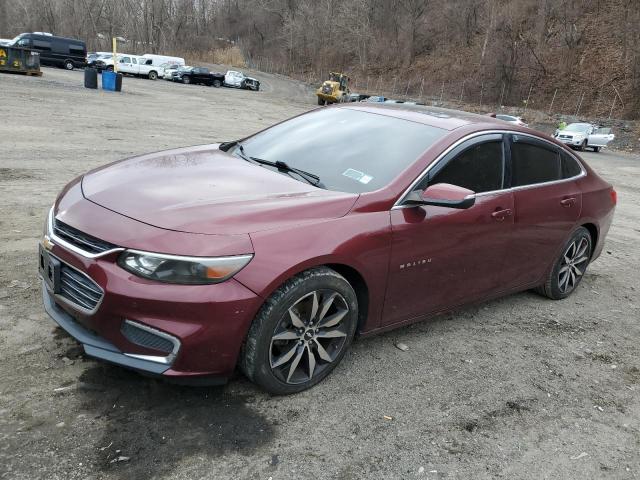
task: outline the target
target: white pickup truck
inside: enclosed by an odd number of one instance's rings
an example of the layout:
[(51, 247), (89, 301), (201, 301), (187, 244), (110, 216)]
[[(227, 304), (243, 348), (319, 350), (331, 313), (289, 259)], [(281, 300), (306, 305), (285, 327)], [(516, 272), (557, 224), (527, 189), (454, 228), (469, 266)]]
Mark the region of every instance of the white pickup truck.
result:
[(147, 77), (152, 80), (155, 80), (164, 73), (162, 68), (152, 64), (152, 60), (141, 56), (127, 55), (118, 55), (118, 71), (121, 73), (125, 73), (130, 75)]

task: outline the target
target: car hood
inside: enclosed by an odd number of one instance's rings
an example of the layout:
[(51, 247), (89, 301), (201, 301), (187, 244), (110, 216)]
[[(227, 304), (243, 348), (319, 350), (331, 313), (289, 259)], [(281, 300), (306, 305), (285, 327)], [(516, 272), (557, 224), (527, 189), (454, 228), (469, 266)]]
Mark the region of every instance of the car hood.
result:
[(231, 234), (248, 233), (344, 216), (354, 204), (359, 195), (324, 190), (261, 166), (250, 163), (217, 149), (217, 144), (173, 150), (145, 155), (114, 163), (90, 172), (82, 178), (82, 191), (86, 199), (113, 211), (144, 223), (164, 229), (203, 234)]

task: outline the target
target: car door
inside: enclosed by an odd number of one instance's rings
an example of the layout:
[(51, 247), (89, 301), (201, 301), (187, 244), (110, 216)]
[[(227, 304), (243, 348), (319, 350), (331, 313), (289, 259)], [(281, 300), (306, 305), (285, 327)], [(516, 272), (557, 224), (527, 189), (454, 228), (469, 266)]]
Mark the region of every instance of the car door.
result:
[[(575, 179), (583, 175), (582, 167), (572, 156), (553, 144), (536, 137), (518, 134), (510, 136), (510, 164), (511, 177), (510, 182), (514, 196), (515, 210), (513, 230), (513, 243), (508, 261), (504, 268), (504, 278), (512, 288), (527, 287), (534, 286), (548, 270), (558, 254), (558, 251), (570, 234), (581, 213), (582, 197)], [(568, 166), (569, 161), (573, 162), (572, 167)]]
[(132, 68), (131, 57), (127, 56), (119, 58), (118, 68), (119, 72), (124, 73), (133, 73)]
[(481, 298), (501, 289), (501, 270), (508, 253), (513, 217), (513, 194), (503, 188), (505, 177), (505, 153), (502, 134), (476, 136), (458, 146), (434, 165), (426, 176), (418, 182), (416, 189), (422, 190), (429, 185), (447, 183), (467, 188), (476, 192), (476, 200), (473, 206), (465, 210), (433, 206), (412, 207), (400, 205), (391, 210), (392, 243), (387, 293), (385, 301), (384, 323), (388, 325), (446, 309)]
[(588, 140), (588, 146), (594, 146), (603, 147), (607, 145), (612, 139), (613, 141), (613, 136), (610, 128), (597, 128), (593, 133), (589, 135)]

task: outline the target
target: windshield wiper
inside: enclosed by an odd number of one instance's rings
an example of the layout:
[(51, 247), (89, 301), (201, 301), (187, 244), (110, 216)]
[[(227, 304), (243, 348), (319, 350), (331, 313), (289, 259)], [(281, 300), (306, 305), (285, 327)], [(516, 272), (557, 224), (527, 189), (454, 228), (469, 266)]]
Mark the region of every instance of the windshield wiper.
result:
[[(228, 147), (229, 149), (234, 145), (238, 147), (236, 151), (241, 158), (247, 161), (278, 168), (276, 169), (290, 173), (295, 173), (309, 183), (315, 186), (321, 187), (320, 184), (320, 177), (312, 173), (292, 167), (285, 162), (279, 161), (274, 162), (255, 157), (249, 156), (245, 153), (243, 146), (237, 141), (235, 142), (227, 142), (227, 144), (233, 144)], [(221, 147), (226, 146), (224, 143)]]

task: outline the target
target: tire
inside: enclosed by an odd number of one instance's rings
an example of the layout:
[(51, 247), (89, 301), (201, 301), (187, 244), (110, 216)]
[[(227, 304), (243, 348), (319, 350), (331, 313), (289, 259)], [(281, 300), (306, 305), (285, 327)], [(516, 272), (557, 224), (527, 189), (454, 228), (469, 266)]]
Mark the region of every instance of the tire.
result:
[(599, 153), (600, 148), (599, 146), (595, 146), (594, 148), (593, 146), (593, 151), (597, 153), (598, 151)]
[(182, 83), (185, 84), (190, 84), (191, 82), (191, 80), (189, 76), (183, 76), (182, 79)]
[(67, 59), (67, 60), (64, 61), (63, 65), (66, 70), (72, 70), (74, 69), (74, 65), (73, 61)]
[(581, 151), (585, 151), (585, 150), (587, 146), (587, 140), (585, 139), (581, 144), (579, 147), (580, 152)]
[(213, 82), (213, 86), (216, 88), (220, 88), (222, 84), (220, 80), (216, 79)]
[(148, 78), (151, 80), (157, 80), (158, 78), (158, 73), (155, 71), (150, 71), (148, 74)]
[(112, 72), (114, 71), (114, 67), (112, 65), (108, 65), (110, 66), (107, 66), (106, 71)]
[(357, 324), (358, 308), (356, 293), (346, 279), (333, 270), (325, 267), (320, 267), (305, 271), (289, 279), (268, 298), (253, 321), (242, 349), (240, 360), (240, 368), (247, 377), (270, 393), (278, 395), (297, 393), (312, 387), (324, 379), (340, 362), (353, 339)]
[(324, 100), (319, 97), (318, 98), (318, 105), (323, 106), (324, 104)]
[(573, 233), (569, 239), (564, 245), (561, 252), (544, 284), (534, 290), (540, 294), (554, 300), (564, 299), (570, 295), (577, 287), (582, 279), (590, 261), (593, 247), (591, 235), (587, 229), (583, 227), (578, 227)]

